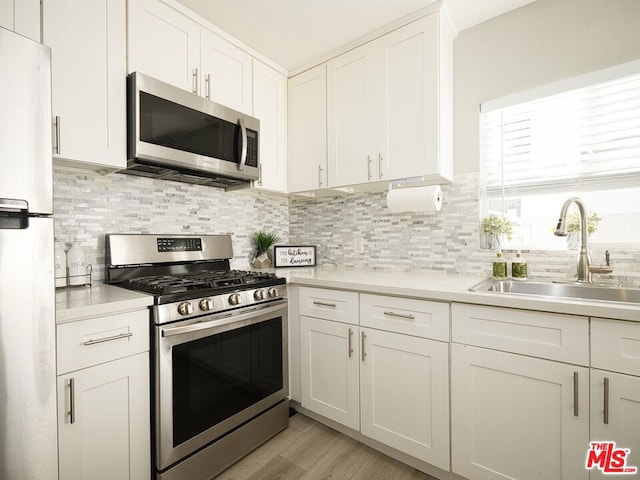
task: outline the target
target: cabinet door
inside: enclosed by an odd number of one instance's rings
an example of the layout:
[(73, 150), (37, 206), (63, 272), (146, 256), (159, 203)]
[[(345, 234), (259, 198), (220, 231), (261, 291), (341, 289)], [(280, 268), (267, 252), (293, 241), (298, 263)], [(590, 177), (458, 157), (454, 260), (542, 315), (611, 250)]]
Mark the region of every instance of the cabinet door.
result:
[(90, 478), (96, 480), (136, 480), (150, 478), (150, 448), (149, 355), (145, 353), (113, 361), (58, 377), (58, 421), (60, 478), (67, 480), (84, 480)]
[(365, 435), (445, 470), (449, 471), (449, 411), (448, 344), (430, 340), (370, 329), (361, 329), (361, 432)]
[(251, 115), (252, 111), (252, 58), (248, 54), (212, 32), (202, 28), (201, 33), (200, 64), (202, 74), (201, 81), (203, 85), (200, 91), (201, 95), (230, 108)]
[(477, 480), (504, 480), (508, 479), (529, 480), (547, 479), (568, 480), (587, 479), (589, 475), (585, 467), (586, 449), (589, 437), (589, 369), (572, 365), (457, 344), (452, 344), (451, 397), (452, 472)]
[(192, 20), (159, 0), (129, 0), (129, 46), (128, 69), (130, 73), (137, 71), (141, 72), (193, 93), (200, 93), (199, 77), (200, 55), (200, 26)]
[(300, 316), (301, 354), (301, 376), (302, 406), (353, 429), (358, 430), (360, 425), (359, 412), (359, 390), (358, 327), (341, 323)]
[(327, 187), (327, 159), (326, 66), (323, 64), (289, 79), (288, 84), (288, 184), (290, 193), (302, 192)]
[(287, 165), (286, 136), (287, 120), (286, 77), (278, 72), (254, 59), (253, 64), (253, 116), (260, 120), (259, 150), (260, 178), (256, 186), (263, 189), (287, 193)]
[[(626, 458), (626, 465), (640, 468), (640, 378), (628, 375), (609, 372), (593, 369), (591, 373), (591, 442), (607, 442), (614, 441), (617, 447), (631, 450)], [(591, 470), (590, 479), (598, 479), (611, 478), (611, 474), (606, 475), (598, 468)], [(614, 475), (614, 478), (630, 477), (630, 475)]]
[(376, 105), (374, 104), (377, 78), (373, 74), (372, 69), (374, 44), (366, 44), (327, 62), (327, 118), (328, 150), (328, 180), (330, 188), (367, 182), (375, 178), (374, 168), (377, 156), (375, 122)]
[(86, 166), (110, 169), (124, 168), (126, 164), (126, 14), (125, 0), (46, 0), (43, 10), (44, 28), (43, 33), (44, 43), (52, 48), (52, 110), (56, 132), (54, 143), (54, 158), (62, 161), (81, 162)]
[(35, 41), (40, 43), (40, 19), (41, 15), (40, 4), (40, 0), (22, 0), (18, 1), (12, 0), (0, 0), (0, 27), (14, 31)]
[(419, 176), (438, 171), (439, 145), (438, 139), (439, 125), (438, 86), (439, 82), (438, 55), (438, 14), (433, 14), (419, 21), (397, 30), (376, 40), (375, 77), (384, 79), (382, 89), (376, 99), (378, 160), (376, 181)]

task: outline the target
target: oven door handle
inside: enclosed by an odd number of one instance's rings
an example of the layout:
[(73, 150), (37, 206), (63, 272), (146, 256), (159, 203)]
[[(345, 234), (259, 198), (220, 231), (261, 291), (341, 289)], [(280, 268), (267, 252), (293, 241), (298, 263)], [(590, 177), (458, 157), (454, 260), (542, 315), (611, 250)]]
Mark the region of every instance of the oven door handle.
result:
[(237, 314), (233, 312), (229, 312), (202, 322), (181, 326), (163, 328), (161, 332), (162, 337), (167, 337), (210, 329), (214, 329), (231, 323), (243, 321), (255, 317), (259, 315), (260, 317), (270, 315), (285, 308), (288, 302), (284, 299), (273, 303), (268, 307), (262, 308), (258, 307), (245, 310), (241, 313)]

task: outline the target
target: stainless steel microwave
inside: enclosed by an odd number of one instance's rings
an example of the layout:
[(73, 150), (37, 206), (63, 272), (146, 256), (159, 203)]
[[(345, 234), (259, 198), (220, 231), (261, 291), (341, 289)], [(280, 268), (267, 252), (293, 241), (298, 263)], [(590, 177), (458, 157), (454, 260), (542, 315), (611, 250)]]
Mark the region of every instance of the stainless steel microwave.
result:
[(259, 180), (259, 120), (135, 71), (128, 78), (128, 159), (126, 173), (144, 176), (231, 189), (248, 186), (252, 180)]

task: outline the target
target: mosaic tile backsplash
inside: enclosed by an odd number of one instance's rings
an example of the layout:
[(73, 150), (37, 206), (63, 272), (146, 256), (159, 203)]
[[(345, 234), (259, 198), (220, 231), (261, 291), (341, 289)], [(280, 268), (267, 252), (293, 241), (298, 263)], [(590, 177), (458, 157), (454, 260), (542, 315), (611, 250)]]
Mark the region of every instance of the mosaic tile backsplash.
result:
[(285, 243), (288, 238), (288, 202), (286, 198), (272, 196), (252, 191), (226, 192), (219, 189), (121, 174), (104, 175), (56, 170), (54, 174), (54, 217), (56, 238), (67, 243), (67, 249), (75, 237), (85, 251), (88, 263), (93, 265), (93, 281), (102, 281), (104, 277), (105, 233), (134, 233), (179, 234), (186, 233), (231, 234), (234, 252), (232, 268), (247, 269), (252, 256), (251, 235), (259, 229), (276, 232)]
[[(85, 250), (88, 262), (94, 266), (94, 282), (104, 279), (104, 234), (109, 233), (231, 233), (235, 255), (232, 268), (247, 268), (252, 254), (250, 235), (260, 229), (277, 232), (282, 242), (317, 245), (317, 264), (351, 268), (372, 268), (394, 270), (427, 270), (483, 276), (490, 275), (493, 252), (479, 248), (478, 173), (457, 174), (452, 185), (443, 185), (443, 208), (438, 214), (391, 214), (386, 206), (386, 192), (345, 194), (319, 198), (284, 198), (253, 191), (225, 192), (218, 189), (120, 174), (102, 175), (56, 170), (54, 178), (54, 205), (56, 236), (69, 246), (74, 236)], [(550, 280), (568, 280), (575, 274), (575, 251), (525, 251), (531, 277)], [(640, 284), (640, 251), (611, 251), (615, 275), (597, 277), (628, 283)], [(358, 236), (363, 238), (364, 254), (356, 253), (353, 240)], [(593, 259), (599, 258), (602, 252), (593, 251)], [(515, 255), (507, 251), (504, 255), (509, 259)]]

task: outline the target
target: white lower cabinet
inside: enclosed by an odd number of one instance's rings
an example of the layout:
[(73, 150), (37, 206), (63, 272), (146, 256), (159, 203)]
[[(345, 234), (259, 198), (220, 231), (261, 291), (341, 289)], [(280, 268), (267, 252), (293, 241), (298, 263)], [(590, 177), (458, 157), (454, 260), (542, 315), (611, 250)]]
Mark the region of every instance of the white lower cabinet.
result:
[[(300, 307), (301, 403), (303, 407), (357, 431), (374, 440), (445, 470), (449, 470), (449, 343), (420, 337), (426, 329), (425, 324), (448, 324), (448, 305), (437, 302), (425, 302), (399, 298), (311, 288), (300, 288)], [(385, 325), (382, 314), (386, 315), (386, 326), (403, 329), (402, 333), (381, 330)], [(360, 307), (359, 325), (352, 322), (358, 317)], [(378, 328), (369, 328), (369, 324), (375, 324)]]
[(60, 480), (148, 480), (150, 476), (150, 414), (148, 310), (136, 310), (57, 324), (57, 370), (59, 465)]
[(58, 377), (59, 440), (59, 464), (61, 480), (84, 480), (90, 478), (96, 480), (133, 480), (148, 479), (150, 466), (149, 445), (149, 391), (148, 387), (149, 353), (142, 353), (67, 374)]
[(352, 325), (326, 320), (301, 316), (300, 321), (301, 349), (301, 389), (303, 406), (352, 429), (358, 430), (360, 425), (359, 371), (358, 348), (358, 327)]
[(361, 433), (380, 442), (445, 470), (449, 470), (449, 417), (448, 344), (432, 340), (371, 329), (361, 328), (361, 366), (360, 371), (361, 419)]
[[(591, 373), (591, 442), (606, 442), (615, 441), (616, 448), (629, 449), (625, 464), (628, 467), (636, 467), (640, 470), (640, 377), (593, 369)], [(590, 479), (621, 478), (635, 478), (630, 474), (621, 475), (604, 474), (601, 469), (593, 468), (590, 474)]]
[(472, 480), (542, 479), (573, 480), (586, 479), (590, 476), (584, 466), (589, 434), (589, 370), (583, 367), (458, 344), (452, 344), (452, 404), (451, 411), (452, 425), (452, 471)]

